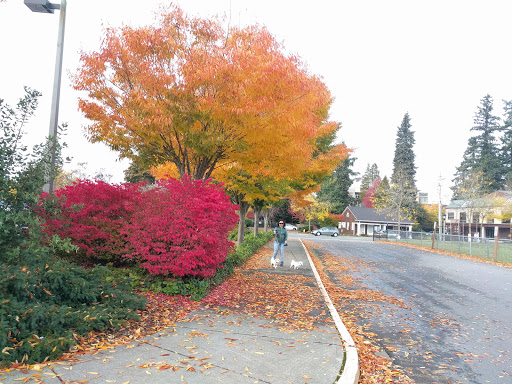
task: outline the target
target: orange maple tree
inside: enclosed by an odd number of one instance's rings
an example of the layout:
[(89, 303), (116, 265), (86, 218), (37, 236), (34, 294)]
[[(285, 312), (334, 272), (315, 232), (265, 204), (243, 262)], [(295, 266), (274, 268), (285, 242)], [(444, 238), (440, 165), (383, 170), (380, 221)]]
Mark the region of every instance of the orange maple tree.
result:
[[(262, 176), (301, 177), (303, 169), (313, 169), (320, 159), (315, 153), (315, 139), (331, 135), (338, 130), (338, 123), (328, 121), (328, 112), (333, 99), (321, 79), (308, 73), (304, 64), (295, 56), (285, 54), (284, 49), (265, 28), (253, 26), (242, 29), (233, 28), (225, 30), (217, 19), (204, 19), (186, 16), (178, 6), (171, 5), (167, 11), (161, 14), (156, 25), (139, 28), (124, 27), (108, 29), (99, 52), (81, 53), (81, 65), (74, 79), (74, 89), (86, 92), (87, 96), (79, 100), (79, 108), (93, 124), (86, 128), (89, 139), (93, 142), (103, 142), (120, 153), (122, 157), (145, 159), (147, 166), (171, 164), (177, 175), (189, 174), (196, 179), (208, 179), (216, 169), (235, 164), (251, 175)], [(337, 160), (345, 155), (344, 146), (337, 146), (322, 161)]]

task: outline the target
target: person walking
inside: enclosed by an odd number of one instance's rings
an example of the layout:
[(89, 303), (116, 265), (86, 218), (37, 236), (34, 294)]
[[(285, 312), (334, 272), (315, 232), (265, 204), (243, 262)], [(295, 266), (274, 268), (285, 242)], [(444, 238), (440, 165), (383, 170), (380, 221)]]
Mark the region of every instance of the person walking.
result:
[(275, 260), (278, 252), (280, 251), (281, 257), (280, 266), (284, 266), (284, 246), (287, 245), (287, 241), (288, 235), (285, 226), (284, 220), (280, 220), (277, 227), (274, 230), (275, 241), (274, 242), (274, 248), (273, 259)]

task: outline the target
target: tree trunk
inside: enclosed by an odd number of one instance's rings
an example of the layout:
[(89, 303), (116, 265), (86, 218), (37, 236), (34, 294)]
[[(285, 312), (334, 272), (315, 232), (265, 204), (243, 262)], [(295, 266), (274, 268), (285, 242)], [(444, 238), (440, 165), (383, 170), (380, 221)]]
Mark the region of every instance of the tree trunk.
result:
[(259, 233), (259, 219), (261, 212), (261, 208), (259, 207), (252, 206), (255, 218), (254, 221), (254, 229), (253, 234), (254, 232), (254, 237), (257, 237)]
[(271, 209), (269, 208), (266, 209), (262, 211), (264, 220), (264, 232), (267, 232), (269, 228), (269, 218)]
[(245, 219), (249, 206), (248, 202), (243, 201), (239, 201), (239, 207), (238, 211), (239, 215), (239, 223), (238, 230), (237, 245), (239, 245), (243, 242), (245, 233)]

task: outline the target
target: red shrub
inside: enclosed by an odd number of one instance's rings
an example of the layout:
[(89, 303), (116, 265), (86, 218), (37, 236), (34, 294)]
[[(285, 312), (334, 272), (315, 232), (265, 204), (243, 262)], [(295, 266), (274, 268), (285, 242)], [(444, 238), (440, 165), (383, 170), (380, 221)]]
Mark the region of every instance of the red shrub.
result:
[(139, 261), (150, 273), (175, 276), (212, 276), (224, 260), (233, 244), (227, 240), (228, 233), (236, 223), (237, 219), (235, 208), (222, 188), (208, 181), (194, 180), (186, 176), (180, 180), (172, 179), (160, 181), (156, 187), (140, 195), (136, 203), (138, 207), (131, 224), (125, 227), (125, 233), (134, 251), (125, 256)]
[[(133, 205), (129, 203), (139, 196), (140, 184), (128, 184), (113, 185), (100, 181), (82, 180), (55, 191), (55, 196), (52, 203), (51, 198), (47, 193), (41, 196), (38, 212), (43, 221), (43, 231), (51, 238), (55, 233), (64, 238), (70, 238), (72, 243), (80, 248), (77, 257), (97, 261), (118, 263), (122, 261), (122, 256), (129, 251), (126, 237), (122, 233), (122, 229), (131, 220)], [(47, 208), (53, 204), (53, 209)]]
[(367, 190), (365, 195), (361, 202), (363, 203), (366, 208), (374, 208), (374, 205), (376, 194), (377, 189), (381, 181), (380, 177), (376, 178)]

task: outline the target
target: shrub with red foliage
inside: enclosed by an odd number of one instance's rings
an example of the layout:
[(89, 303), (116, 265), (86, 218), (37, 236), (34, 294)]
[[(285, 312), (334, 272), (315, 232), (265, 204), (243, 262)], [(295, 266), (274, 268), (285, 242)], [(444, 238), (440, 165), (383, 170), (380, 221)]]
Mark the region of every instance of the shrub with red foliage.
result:
[(73, 244), (79, 247), (77, 258), (96, 262), (120, 264), (124, 261), (123, 257), (130, 249), (127, 238), (122, 229), (130, 222), (134, 206), (131, 202), (138, 199), (141, 194), (140, 189), (141, 185), (128, 183), (116, 185), (109, 184), (102, 181), (81, 180), (69, 186), (56, 190), (53, 198), (45, 193), (41, 196), (38, 213), (42, 221), (43, 232), (47, 234), (50, 239), (56, 233), (62, 238), (69, 238)]
[(125, 257), (137, 259), (151, 274), (177, 276), (195, 276), (204, 277), (213, 276), (217, 268), (226, 258), (233, 243), (228, 240), (228, 232), (232, 230), (237, 221), (236, 209), (223, 189), (209, 181), (193, 180), (185, 175), (180, 180), (172, 179), (159, 181), (156, 187), (141, 194), (135, 203), (138, 207), (131, 224), (125, 227), (124, 232), (134, 250)]
[(330, 220), (330, 224), (327, 226), (331, 226), (338, 227), (338, 224), (341, 220), (342, 222), (342, 215), (340, 214), (329, 213), (328, 216), (328, 220)]
[(366, 208), (374, 208), (374, 204), (376, 195), (376, 192), (381, 181), (380, 177), (379, 177), (375, 179), (371, 185), (367, 190), (365, 195), (361, 202)]

